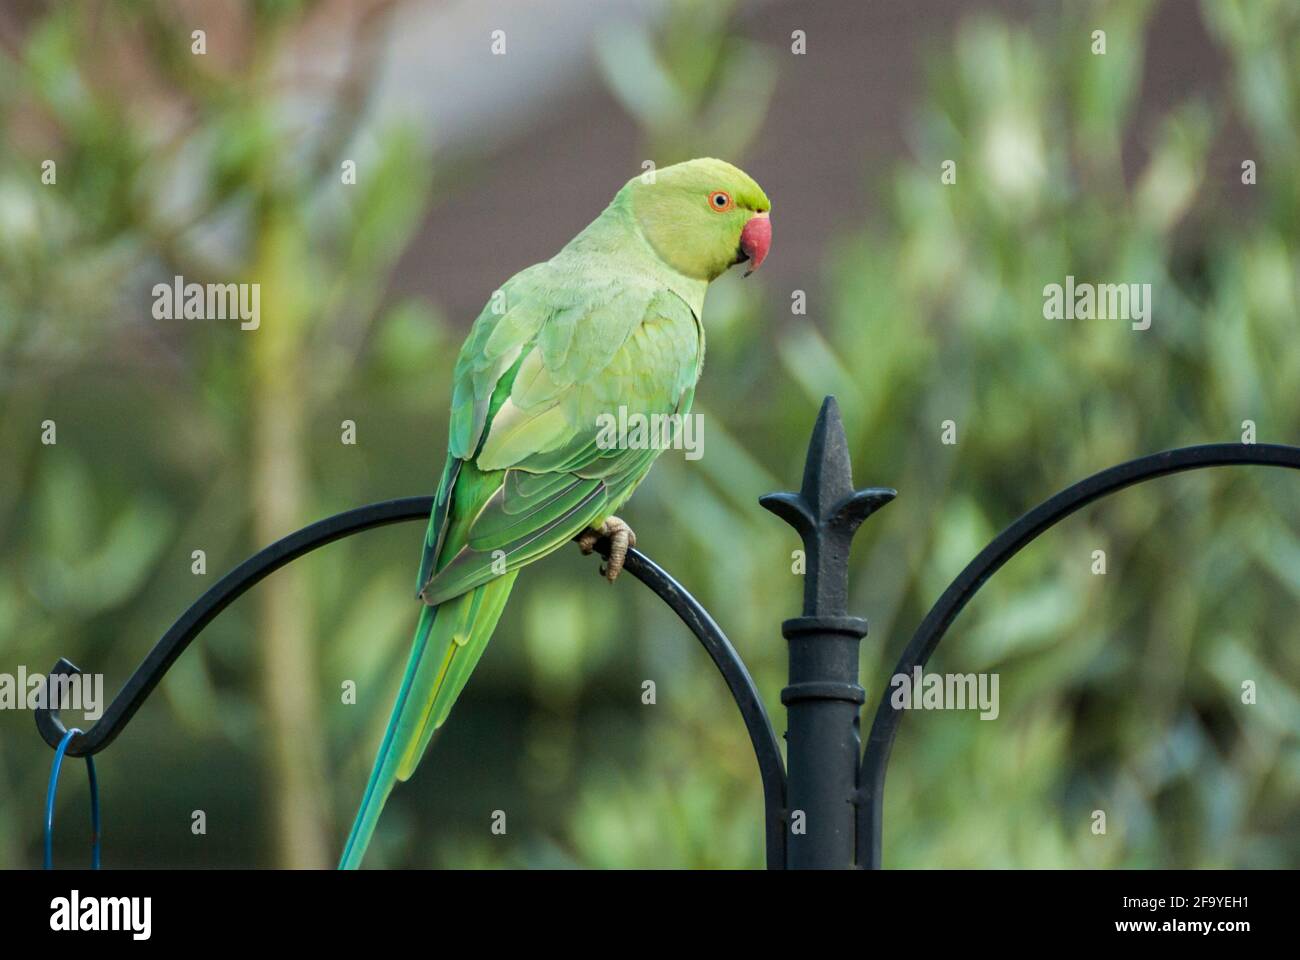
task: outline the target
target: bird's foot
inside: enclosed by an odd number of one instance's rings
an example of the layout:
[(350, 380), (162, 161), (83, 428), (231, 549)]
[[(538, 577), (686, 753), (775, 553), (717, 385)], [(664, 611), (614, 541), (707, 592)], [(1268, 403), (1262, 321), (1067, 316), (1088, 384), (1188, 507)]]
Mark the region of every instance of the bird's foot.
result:
[(590, 528), (575, 538), (583, 555), (591, 555), (600, 540), (607, 538), (610, 544), (606, 562), (601, 568), (600, 573), (611, 583), (617, 579), (623, 568), (628, 550), (636, 545), (636, 535), (630, 526), (623, 520), (615, 516), (610, 516), (602, 524), (600, 528)]

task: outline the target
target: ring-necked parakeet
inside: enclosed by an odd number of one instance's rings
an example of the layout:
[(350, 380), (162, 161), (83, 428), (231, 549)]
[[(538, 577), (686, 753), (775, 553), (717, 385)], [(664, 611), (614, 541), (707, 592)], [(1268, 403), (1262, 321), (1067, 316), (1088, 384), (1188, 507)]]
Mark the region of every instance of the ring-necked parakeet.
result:
[(393, 784), (412, 775), (434, 731), (443, 723), (486, 646), (521, 568), (577, 538), (588, 553), (598, 536), (610, 536), (613, 548), (604, 573), (613, 580), (633, 539), (629, 527), (613, 515), (645, 476), (660, 450), (608, 448), (597, 440), (600, 415), (688, 413), (705, 354), (702, 312), (707, 285), (735, 264), (748, 261), (751, 273), (767, 255), (770, 239), (769, 201), (759, 186), (741, 170), (717, 159), (696, 159), (639, 176), (626, 183), (606, 209), (552, 259), (521, 271), (496, 291), (472, 327), (455, 364), (448, 451), (424, 545), (417, 586), (423, 609), (393, 712), (339, 866), (358, 867)]

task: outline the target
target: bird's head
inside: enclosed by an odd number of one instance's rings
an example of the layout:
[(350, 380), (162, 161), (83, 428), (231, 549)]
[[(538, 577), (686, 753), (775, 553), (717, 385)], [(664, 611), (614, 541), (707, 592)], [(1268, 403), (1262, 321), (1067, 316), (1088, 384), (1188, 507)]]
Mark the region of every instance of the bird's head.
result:
[(623, 189), (642, 232), (659, 257), (684, 275), (711, 281), (737, 263), (748, 262), (747, 276), (759, 267), (767, 255), (771, 240), (770, 201), (755, 181), (737, 167), (718, 159), (704, 158), (683, 162), (633, 178)]

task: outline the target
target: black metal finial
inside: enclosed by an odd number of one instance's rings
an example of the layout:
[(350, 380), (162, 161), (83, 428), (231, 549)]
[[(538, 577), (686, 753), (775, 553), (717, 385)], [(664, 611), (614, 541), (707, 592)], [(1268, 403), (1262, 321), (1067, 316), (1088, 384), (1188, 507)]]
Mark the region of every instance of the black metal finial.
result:
[(809, 445), (800, 492), (776, 493), (759, 498), (762, 505), (794, 527), (803, 541), (806, 559), (803, 616), (785, 620), (781, 631), (789, 643), (789, 682), (780, 696), (787, 709), (789, 835), (786, 865), (792, 868), (843, 868), (855, 866), (857, 778), (860, 752), (858, 716), (866, 695), (859, 683), (859, 643), (867, 631), (867, 621), (848, 614), (848, 561), (852, 538), (865, 518), (896, 496), (895, 490), (880, 488), (854, 490), (846, 436), (834, 397), (824, 399)]
[(823, 403), (810, 440), (800, 493), (781, 492), (761, 496), (759, 503), (794, 527), (803, 541), (806, 557), (806, 574), (803, 612), (805, 616), (834, 616), (847, 614), (848, 557), (853, 535), (865, 519), (896, 496), (896, 491), (888, 488), (854, 490), (847, 442), (837, 402), (833, 396), (827, 396)]

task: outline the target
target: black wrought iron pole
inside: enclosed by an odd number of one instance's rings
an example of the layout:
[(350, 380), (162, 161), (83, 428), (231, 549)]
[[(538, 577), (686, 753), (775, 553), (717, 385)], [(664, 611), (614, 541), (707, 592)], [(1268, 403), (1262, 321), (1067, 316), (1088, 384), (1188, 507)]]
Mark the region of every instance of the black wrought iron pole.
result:
[(803, 541), (805, 568), (803, 615), (783, 622), (783, 634), (789, 642), (789, 683), (780, 696), (787, 709), (787, 865), (793, 869), (846, 869), (855, 867), (858, 782), (861, 747), (858, 716), (866, 695), (859, 681), (859, 645), (867, 630), (867, 620), (848, 614), (848, 560), (853, 535), (866, 517), (895, 497), (896, 491), (884, 488), (854, 490), (847, 442), (835, 398), (825, 398), (811, 437), (800, 493), (769, 493), (759, 503), (794, 527)]

